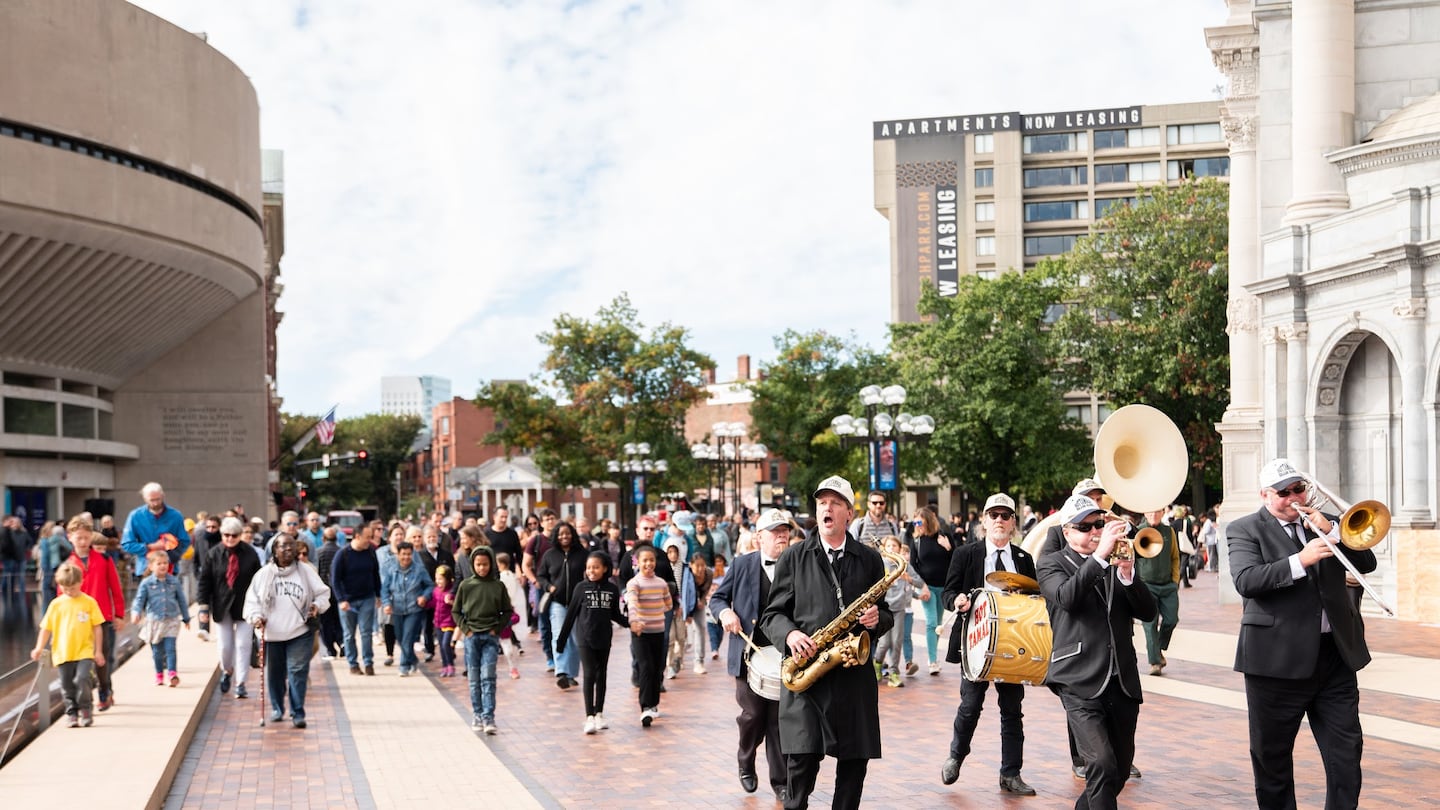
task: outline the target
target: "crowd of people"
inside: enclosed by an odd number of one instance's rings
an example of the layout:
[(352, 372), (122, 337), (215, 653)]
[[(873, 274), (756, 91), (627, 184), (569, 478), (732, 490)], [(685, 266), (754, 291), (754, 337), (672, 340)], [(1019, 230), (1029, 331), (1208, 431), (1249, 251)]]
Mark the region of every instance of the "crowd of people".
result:
[[(33, 658), (48, 646), (61, 675), (69, 726), (86, 726), (116, 702), (109, 674), (116, 631), (127, 617), (120, 567), (144, 576), (128, 611), (151, 647), (157, 685), (178, 686), (175, 636), (190, 625), (193, 600), (200, 638), (217, 640), (221, 693), (247, 699), (247, 671), (260, 660), (270, 719), (303, 729), (311, 657), (345, 658), (351, 676), (374, 676), (376, 651), (405, 678), (440, 657), (439, 677), (467, 677), (475, 732), (498, 734), (498, 675), (521, 678), (520, 653), (531, 646), (560, 690), (583, 690), (583, 735), (605, 731), (609, 660), (616, 633), (628, 630), (638, 723), (647, 728), (660, 719), (665, 683), (688, 670), (703, 676), (722, 654), (738, 706), (737, 773), (743, 792), (759, 789), (758, 755), (764, 746), (767, 783), (786, 808), (806, 808), (824, 757), (836, 759), (834, 807), (859, 807), (869, 760), (880, 756), (879, 686), (900, 687), (922, 669), (910, 642), (916, 608), (924, 615), (927, 673), (960, 664), (958, 703), (941, 783), (958, 781), (993, 681), (1000, 711), (1000, 791), (1017, 796), (1036, 795), (1023, 778), (1025, 680), (972, 672), (961, 627), (1023, 581), (1041, 596), (1052, 637), (1044, 680), (1067, 714), (1072, 769), (1086, 785), (1075, 807), (1112, 807), (1128, 779), (1139, 777), (1133, 741), (1143, 698), (1133, 625), (1142, 624), (1149, 676), (1163, 676), (1167, 650), (1180, 616), (1180, 593), (1201, 570), (1216, 571), (1219, 538), (1213, 509), (1197, 521), (1182, 507), (1137, 513), (1111, 501), (1099, 480), (1081, 480), (1058, 510), (1043, 518), (998, 491), (976, 512), (942, 518), (933, 504), (897, 517), (883, 491), (865, 493), (861, 515), (850, 482), (834, 475), (815, 490), (815, 516), (804, 524), (780, 508), (726, 517), (671, 508), (639, 518), (632, 541), (608, 521), (566, 520), (549, 508), (515, 519), (501, 506), (484, 521), (437, 513), (413, 523), (370, 521), (348, 536), (313, 513), (285, 512), (271, 532), (236, 510), (186, 521), (151, 483), (121, 529), (82, 513), (45, 537), (43, 581), (47, 606)], [(1260, 511), (1229, 526), (1230, 571), (1246, 604), (1235, 668), (1245, 674), (1257, 799), (1262, 806), (1294, 806), (1290, 760), (1300, 718), (1309, 716), (1327, 766), (1327, 790), (1337, 807), (1355, 807), (1360, 787), (1357, 670), (1368, 662), (1362, 625), (1333, 550), (1315, 532), (1335, 534), (1337, 521), (1303, 505), (1307, 481), (1279, 458), (1264, 467)], [(1374, 568), (1372, 553), (1344, 551), (1363, 572)], [(870, 635), (869, 655), (844, 642), (854, 632)]]

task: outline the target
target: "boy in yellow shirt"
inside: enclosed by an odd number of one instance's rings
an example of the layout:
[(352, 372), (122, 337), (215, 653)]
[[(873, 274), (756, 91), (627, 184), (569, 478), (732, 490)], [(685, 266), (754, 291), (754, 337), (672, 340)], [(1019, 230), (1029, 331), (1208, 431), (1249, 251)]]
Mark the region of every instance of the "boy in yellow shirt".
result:
[(102, 625), (105, 620), (96, 601), (81, 591), (82, 571), (67, 561), (56, 570), (55, 580), (64, 593), (49, 604), (42, 619), (36, 646), (31, 653), (31, 659), (38, 661), (47, 643), (51, 644), (52, 662), (59, 669), (68, 728), (93, 725), (92, 712), (91, 675), (94, 667), (105, 663), (102, 649)]

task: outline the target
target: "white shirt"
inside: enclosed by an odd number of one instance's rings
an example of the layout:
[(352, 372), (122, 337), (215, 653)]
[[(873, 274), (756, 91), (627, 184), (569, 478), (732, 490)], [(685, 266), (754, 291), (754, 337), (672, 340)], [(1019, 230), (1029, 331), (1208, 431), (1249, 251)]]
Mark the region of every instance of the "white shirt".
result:
[[(1004, 562), (1006, 571), (1013, 573), (1017, 571), (1012, 550), (1012, 545), (1008, 542), (1003, 546), (998, 548), (987, 541), (985, 548), (985, 557), (984, 572), (986, 576), (999, 570), (996, 565), (997, 551)], [(998, 590), (986, 582), (985, 587), (990, 590)]]

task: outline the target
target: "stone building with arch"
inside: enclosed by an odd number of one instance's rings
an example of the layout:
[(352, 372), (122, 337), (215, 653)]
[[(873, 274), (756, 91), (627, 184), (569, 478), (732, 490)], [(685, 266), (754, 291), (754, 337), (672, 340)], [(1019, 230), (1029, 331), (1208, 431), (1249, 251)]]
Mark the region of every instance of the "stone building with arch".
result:
[(1393, 510), (1393, 532), (1375, 548), (1380, 568), (1367, 578), (1402, 618), (1440, 622), (1440, 585), (1433, 576), (1440, 500), (1440, 307), (1428, 306), (1440, 287), (1440, 3), (1385, 0), (1230, 0), (1226, 23), (1205, 31), (1216, 62), (1230, 81), (1220, 112), (1231, 155), (1230, 272), (1231, 404), (1219, 428), (1224, 441), (1225, 522), (1258, 508), (1258, 469), (1269, 457), (1286, 456), (1346, 501), (1379, 499)]

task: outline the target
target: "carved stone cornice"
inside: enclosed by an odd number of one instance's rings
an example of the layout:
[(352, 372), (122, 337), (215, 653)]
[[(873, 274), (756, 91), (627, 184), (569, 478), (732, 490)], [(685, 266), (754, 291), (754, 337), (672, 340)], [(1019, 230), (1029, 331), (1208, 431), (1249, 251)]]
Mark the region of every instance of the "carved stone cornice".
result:
[(1227, 320), (1226, 333), (1232, 336), (1242, 333), (1255, 333), (1259, 327), (1259, 311), (1258, 300), (1252, 296), (1242, 294), (1231, 297), (1227, 306)]
[(1228, 113), (1223, 114), (1220, 122), (1226, 140), (1232, 150), (1248, 150), (1255, 148), (1258, 125), (1258, 115), (1232, 114)]
[(1432, 162), (1440, 157), (1440, 135), (1426, 134), (1403, 139), (1364, 143), (1329, 153), (1326, 158), (1346, 177), (1376, 169), (1409, 163)]
[(1256, 95), (1258, 84), (1258, 62), (1259, 56), (1258, 35), (1252, 27), (1236, 33), (1209, 37), (1208, 42), (1215, 66), (1225, 75), (1229, 82), (1227, 97), (1250, 97)]
[(1393, 306), (1392, 311), (1397, 317), (1406, 319), (1423, 318), (1427, 311), (1427, 301), (1422, 298), (1406, 298), (1399, 301)]
[(1291, 322), (1293, 323), (1282, 324), (1276, 327), (1277, 338), (1286, 342), (1302, 342), (1308, 338), (1308, 323), (1304, 322)]

